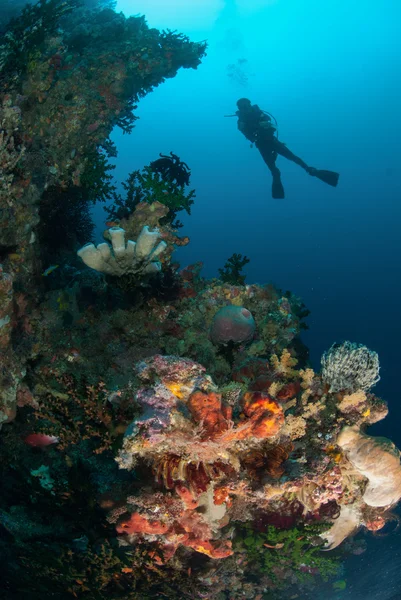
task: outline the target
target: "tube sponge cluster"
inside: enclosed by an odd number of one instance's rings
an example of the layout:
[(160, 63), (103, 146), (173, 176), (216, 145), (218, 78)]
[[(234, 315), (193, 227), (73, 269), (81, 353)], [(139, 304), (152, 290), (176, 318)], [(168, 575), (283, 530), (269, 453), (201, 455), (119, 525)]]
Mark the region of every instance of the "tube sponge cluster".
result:
[(111, 246), (107, 243), (101, 243), (96, 247), (90, 243), (82, 247), (77, 253), (86, 265), (95, 270), (108, 275), (119, 276), (130, 274), (145, 275), (159, 272), (161, 269), (161, 264), (157, 259), (166, 248), (167, 244), (163, 241), (159, 242), (160, 234), (159, 230), (150, 231), (149, 226), (144, 226), (135, 243), (133, 240), (125, 241), (125, 230), (119, 227), (113, 227), (108, 230), (111, 241)]
[(330, 386), (330, 393), (336, 393), (342, 391), (348, 391), (355, 392), (359, 390), (368, 390), (376, 384), (380, 380), (379, 371), (379, 359), (377, 353), (368, 349), (366, 346), (347, 341), (341, 344), (334, 344), (328, 351), (323, 354), (322, 361), (322, 378), (324, 382)]

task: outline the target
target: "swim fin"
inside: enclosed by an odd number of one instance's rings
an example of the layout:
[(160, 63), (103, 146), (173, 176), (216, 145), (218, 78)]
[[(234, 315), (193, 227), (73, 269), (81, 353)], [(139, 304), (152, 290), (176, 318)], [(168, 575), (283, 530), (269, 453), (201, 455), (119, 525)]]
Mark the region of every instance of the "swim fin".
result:
[(280, 177), (275, 177), (273, 178), (272, 187), (272, 197), (275, 199), (284, 199), (285, 197), (284, 189)]
[(310, 175), (314, 176), (318, 178), (322, 181), (331, 186), (336, 187), (338, 183), (339, 177), (338, 173), (326, 170), (321, 170), (313, 168), (310, 168), (308, 171)]

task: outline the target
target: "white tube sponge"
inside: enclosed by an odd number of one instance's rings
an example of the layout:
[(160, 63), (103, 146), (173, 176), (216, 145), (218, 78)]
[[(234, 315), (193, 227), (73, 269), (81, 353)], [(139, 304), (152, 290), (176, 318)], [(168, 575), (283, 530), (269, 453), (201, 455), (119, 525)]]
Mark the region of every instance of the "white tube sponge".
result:
[(157, 257), (165, 250), (167, 246), (166, 242), (162, 241), (156, 246), (151, 255), (152, 260), (153, 260)]
[(109, 275), (120, 276), (129, 274), (142, 275), (156, 273), (161, 270), (161, 265), (159, 261), (155, 260), (165, 249), (168, 245), (164, 242), (157, 243), (160, 237), (160, 231), (150, 231), (148, 226), (144, 226), (138, 237), (137, 243), (130, 240), (126, 243), (124, 229), (117, 227), (109, 228), (109, 234), (112, 246), (106, 243), (101, 243), (96, 247), (92, 244), (87, 244), (77, 252), (78, 255), (86, 265), (95, 270)]
[(125, 230), (119, 227), (112, 227), (109, 229), (109, 233), (111, 240), (112, 246), (115, 257), (118, 258), (124, 255), (126, 251), (125, 236)]
[(97, 250), (98, 250), (103, 260), (107, 262), (110, 261), (110, 260), (112, 256), (110, 246), (106, 243), (102, 243), (97, 246)]
[(148, 226), (144, 226), (137, 240), (136, 246), (136, 250), (135, 254), (138, 259), (143, 259), (149, 256), (152, 252), (157, 242), (160, 237), (160, 233), (157, 229), (151, 233)]
[(356, 471), (368, 479), (368, 482), (362, 497), (363, 501), (369, 506), (376, 507), (384, 507), (393, 505), (398, 502), (401, 497), (401, 475), (400, 452), (392, 442), (386, 438), (367, 436), (354, 427), (345, 427), (340, 433), (336, 442), (343, 450), (349, 461)]
[(109, 266), (105, 258), (105, 252), (103, 248), (100, 248), (100, 246), (109, 246), (106, 244), (100, 244), (97, 249), (93, 244), (87, 244), (77, 252), (78, 256), (82, 259), (85, 264), (94, 270), (102, 272), (106, 274), (113, 274), (113, 268)]

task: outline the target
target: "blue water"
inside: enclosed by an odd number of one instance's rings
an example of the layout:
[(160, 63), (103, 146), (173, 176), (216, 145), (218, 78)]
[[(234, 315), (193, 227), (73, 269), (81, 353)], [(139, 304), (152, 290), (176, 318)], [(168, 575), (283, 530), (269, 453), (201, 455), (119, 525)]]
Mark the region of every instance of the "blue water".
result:
[[(117, 8), (128, 14), (146, 14), (151, 27), (178, 29), (195, 40), (209, 39), (208, 55), (197, 71), (181, 71), (141, 101), (136, 114), (141, 117), (130, 137), (116, 130), (113, 136), (119, 151), (115, 172), (116, 180), (123, 181), (131, 170), (142, 168), (161, 153), (176, 152), (192, 169), (191, 185), (198, 195), (190, 217), (179, 215), (192, 242), (177, 254), (182, 266), (203, 260), (205, 276), (212, 277), (234, 251), (245, 254), (252, 260), (246, 269), (248, 283), (270, 281), (301, 296), (310, 311), (309, 330), (304, 336), (316, 368), (322, 353), (335, 341), (347, 339), (363, 343), (380, 354), (382, 379), (376, 390), (390, 405), (390, 417), (370, 430), (373, 434), (387, 435), (401, 448), (400, 366), (401, 362), (401, 234), (401, 34), (401, 2), (397, 0), (201, 0), (120, 0)], [(311, 166), (341, 172), (338, 189), (330, 188), (283, 158), (277, 159), (286, 192), (286, 200), (271, 199), (271, 177), (258, 152), (237, 130), (235, 118), (223, 118), (236, 111), (236, 99), (245, 96), (273, 114), (279, 123), (279, 138)], [(346, 590), (338, 594), (325, 590), (317, 599), (390, 600), (401, 599), (401, 535), (395, 534), (383, 540), (368, 539), (369, 551), (348, 561)], [(95, 209), (99, 232), (105, 219), (101, 206)]]

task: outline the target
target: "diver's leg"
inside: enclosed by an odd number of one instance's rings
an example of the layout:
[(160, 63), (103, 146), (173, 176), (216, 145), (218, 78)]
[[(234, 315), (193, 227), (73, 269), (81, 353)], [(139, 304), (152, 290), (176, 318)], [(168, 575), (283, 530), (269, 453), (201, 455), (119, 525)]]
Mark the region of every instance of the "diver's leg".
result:
[(295, 163), (303, 168), (308, 172), (312, 170), (301, 158), (297, 156), (289, 150), (285, 144), (281, 142), (274, 138), (273, 145), (275, 151), (282, 156)]
[(280, 171), (276, 165), (276, 160), (277, 156), (276, 152), (273, 152), (270, 146), (266, 148), (264, 145), (256, 144), (257, 147), (265, 163), (268, 167), (272, 175), (273, 180), (272, 185), (272, 197), (276, 199), (283, 199), (285, 196), (284, 189), (281, 180), (281, 175)]
[(308, 174), (317, 178), (329, 185), (335, 187), (337, 186), (339, 178), (339, 174), (336, 172), (325, 170), (318, 169), (308, 166), (303, 160), (292, 153), (286, 146), (286, 145), (274, 138), (272, 145), (275, 152), (297, 164), (303, 168)]

